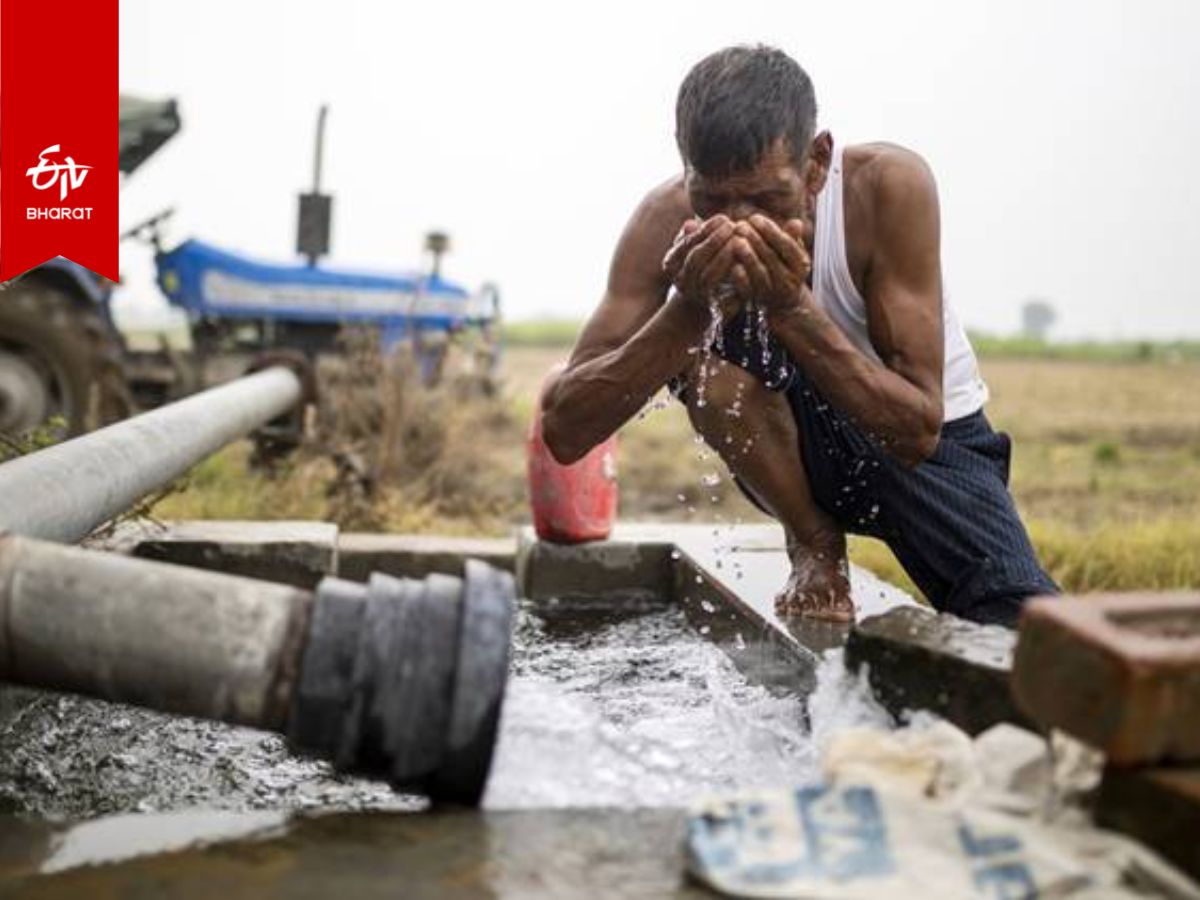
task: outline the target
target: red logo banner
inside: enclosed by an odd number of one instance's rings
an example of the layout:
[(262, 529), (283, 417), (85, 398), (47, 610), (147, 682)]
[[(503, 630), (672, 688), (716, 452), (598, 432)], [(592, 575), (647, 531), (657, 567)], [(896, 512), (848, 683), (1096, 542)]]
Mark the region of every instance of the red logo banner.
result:
[(118, 278), (119, 102), (118, 75), (118, 0), (61, 0), (49, 5), (39, 0), (0, 0), (0, 281), (7, 280), (60, 254), (114, 282)]

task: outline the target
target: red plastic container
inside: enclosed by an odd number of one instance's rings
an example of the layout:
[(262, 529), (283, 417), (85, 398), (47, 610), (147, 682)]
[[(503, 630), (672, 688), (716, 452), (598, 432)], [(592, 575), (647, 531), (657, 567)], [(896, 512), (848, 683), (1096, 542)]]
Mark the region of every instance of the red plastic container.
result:
[[(608, 538), (616, 519), (618, 494), (616, 475), (617, 438), (615, 434), (575, 463), (564, 466), (555, 460), (544, 442), (542, 428), (542, 404), (539, 396), (527, 442), (527, 462), (530, 502), (535, 530), (539, 538), (552, 542), (572, 544)], [(564, 367), (560, 362), (547, 376), (547, 381)]]

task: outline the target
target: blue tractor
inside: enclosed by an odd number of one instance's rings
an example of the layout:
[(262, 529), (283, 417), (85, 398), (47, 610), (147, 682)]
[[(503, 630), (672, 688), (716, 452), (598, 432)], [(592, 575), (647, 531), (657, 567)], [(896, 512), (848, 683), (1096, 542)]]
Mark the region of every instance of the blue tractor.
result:
[(195, 358), (202, 363), (227, 354), (287, 349), (302, 351), (309, 357), (338, 352), (338, 336), (346, 326), (365, 326), (377, 331), (385, 353), (408, 341), (416, 351), (427, 383), (435, 380), (441, 353), (453, 338), (474, 329), (478, 343), (493, 343), (499, 315), (499, 293), (488, 285), (473, 293), (436, 272), (373, 272), (322, 265), (284, 264), (255, 260), (192, 238), (167, 251), (157, 245), (155, 259), (159, 288), (171, 304), (187, 312)]
[(480, 359), (488, 359), (493, 369), (498, 359), (497, 328), (501, 308), (497, 290), (488, 284), (474, 292), (441, 276), (441, 258), (450, 246), (447, 234), (432, 231), (425, 239), (433, 264), (428, 271), (373, 271), (343, 268), (318, 262), (329, 250), (333, 198), (320, 190), (326, 108), (318, 114), (312, 191), (300, 194), (296, 250), (307, 262), (283, 263), (259, 260), (191, 238), (169, 250), (163, 249), (159, 226), (169, 212), (156, 217), (129, 232), (153, 245), (159, 288), (170, 303), (186, 312), (196, 359), (201, 366), (225, 353), (297, 350), (310, 357), (338, 352), (338, 336), (345, 327), (367, 327), (377, 332), (384, 353), (405, 342), (414, 349), (425, 382), (435, 382), (452, 339), (472, 333)]

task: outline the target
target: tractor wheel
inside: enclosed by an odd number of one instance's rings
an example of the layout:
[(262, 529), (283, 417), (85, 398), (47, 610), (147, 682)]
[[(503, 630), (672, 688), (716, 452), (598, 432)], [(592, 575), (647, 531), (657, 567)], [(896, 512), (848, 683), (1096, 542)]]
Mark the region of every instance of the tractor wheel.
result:
[(74, 298), (60, 289), (31, 279), (17, 283), (0, 292), (0, 433), (19, 434), (38, 428), (56, 417), (62, 419), (64, 436), (78, 434), (125, 417), (134, 412), (134, 404), (125, 378), (120, 340), (100, 312), (86, 300)]

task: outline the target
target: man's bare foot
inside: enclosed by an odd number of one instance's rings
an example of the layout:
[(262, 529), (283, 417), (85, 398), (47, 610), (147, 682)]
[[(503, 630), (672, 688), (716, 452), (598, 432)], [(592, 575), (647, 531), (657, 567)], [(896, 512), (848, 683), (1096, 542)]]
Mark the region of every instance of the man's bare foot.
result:
[(818, 542), (790, 543), (789, 552), (792, 564), (792, 572), (784, 588), (775, 598), (775, 610), (778, 615), (786, 617), (794, 616), (836, 622), (854, 622), (854, 607), (850, 597), (849, 573), (843, 536), (839, 535), (835, 538)]

